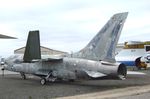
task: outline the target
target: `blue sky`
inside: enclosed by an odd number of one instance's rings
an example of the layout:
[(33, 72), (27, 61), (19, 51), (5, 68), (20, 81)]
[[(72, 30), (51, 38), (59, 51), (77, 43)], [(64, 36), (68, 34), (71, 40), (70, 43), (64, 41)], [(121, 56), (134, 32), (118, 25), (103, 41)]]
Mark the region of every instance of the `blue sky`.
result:
[(0, 51), (0, 56), (7, 56), (13, 53), (14, 50), (20, 47), (25, 46), (27, 37), (29, 30), (40, 30), (41, 40), (41, 45), (51, 48), (55, 49), (69, 52), (73, 51), (74, 52), (79, 50), (85, 46), (96, 34), (108, 20), (113, 14), (121, 12), (129, 12), (129, 14), (123, 29), (119, 42), (130, 41), (130, 40), (147, 41), (149, 40), (150, 28), (150, 4), (149, 0), (0, 0), (0, 28), (1, 26), (0, 33), (4, 34), (17, 37), (17, 40), (0, 40), (1, 44)]

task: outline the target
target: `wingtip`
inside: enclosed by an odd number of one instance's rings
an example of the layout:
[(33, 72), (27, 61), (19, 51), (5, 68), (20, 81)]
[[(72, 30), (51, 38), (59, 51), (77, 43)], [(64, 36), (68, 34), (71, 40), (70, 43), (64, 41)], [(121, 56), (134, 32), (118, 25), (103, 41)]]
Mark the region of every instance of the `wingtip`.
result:
[(0, 39), (18, 39), (18, 38), (10, 36), (0, 34)]

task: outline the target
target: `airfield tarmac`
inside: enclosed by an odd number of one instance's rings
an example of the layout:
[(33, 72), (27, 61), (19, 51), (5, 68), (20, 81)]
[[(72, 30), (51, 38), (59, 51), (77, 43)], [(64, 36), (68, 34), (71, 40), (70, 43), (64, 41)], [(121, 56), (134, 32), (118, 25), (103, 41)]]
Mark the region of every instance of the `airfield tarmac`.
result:
[[(63, 82), (48, 83), (45, 85), (43, 87), (40, 83), (40, 78), (34, 76), (28, 75), (27, 76), (28, 79), (26, 80), (21, 79), (20, 75), (15, 73), (10, 72), (3, 77), (0, 74), (0, 99), (47, 99), (56, 98), (63, 99), (61, 98), (67, 99), (65, 98), (70, 99), (83, 98), (92, 99), (96, 98), (98, 99), (102, 98), (113, 99), (111, 98), (118, 99), (129, 99), (135, 95), (149, 95), (150, 91), (150, 69), (146, 70), (144, 70), (133, 72), (135, 73), (129, 72), (128, 71), (127, 79), (125, 80), (108, 80), (108, 78), (102, 78), (99, 80), (91, 80), (83, 81), (69, 82), (61, 81)], [(142, 73), (137, 73), (137, 72), (141, 72)], [(144, 98), (147, 99), (149, 98)]]

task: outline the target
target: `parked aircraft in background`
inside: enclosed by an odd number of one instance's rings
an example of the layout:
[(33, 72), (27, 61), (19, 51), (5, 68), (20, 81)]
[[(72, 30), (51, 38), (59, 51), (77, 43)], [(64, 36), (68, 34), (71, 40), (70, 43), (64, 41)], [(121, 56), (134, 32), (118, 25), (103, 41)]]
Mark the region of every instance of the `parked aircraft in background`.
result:
[(16, 55), (8, 57), (10, 58), (5, 59), (5, 64), (8, 64), (4, 66), (3, 70), (7, 70), (16, 72), (20, 72), (21, 76), (25, 79), (26, 78), (25, 74), (32, 74), (41, 77), (41, 83), (42, 85), (46, 83), (46, 81), (51, 81), (53, 82), (57, 80), (70, 80), (96, 78), (104, 76), (112, 76), (116, 77), (120, 79), (125, 79), (127, 71), (126, 67), (125, 65), (121, 63), (117, 63), (115, 60), (115, 49), (123, 26), (128, 14), (127, 12), (123, 13), (119, 13), (114, 15), (98, 33), (89, 43), (87, 46), (80, 51), (75, 53), (71, 55), (67, 55), (66, 57), (44, 58), (41, 58), (40, 44), (39, 31), (30, 31), (29, 34), (27, 42), (25, 51), (24, 56)]
[(125, 42), (124, 48), (116, 55), (116, 61), (123, 63), (128, 66), (133, 66), (133, 67), (135, 66), (139, 69), (144, 68), (146, 69), (147, 68), (147, 64), (150, 60), (150, 42), (145, 42), (135, 41), (131, 41), (129, 42)]

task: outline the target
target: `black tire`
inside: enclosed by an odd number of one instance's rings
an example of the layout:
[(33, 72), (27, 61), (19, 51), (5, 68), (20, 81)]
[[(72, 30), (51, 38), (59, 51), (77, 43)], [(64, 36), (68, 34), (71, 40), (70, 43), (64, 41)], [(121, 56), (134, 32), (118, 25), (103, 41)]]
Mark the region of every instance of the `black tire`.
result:
[(40, 85), (45, 85), (46, 83), (46, 79), (44, 78), (42, 78), (40, 82), (42, 84)]

